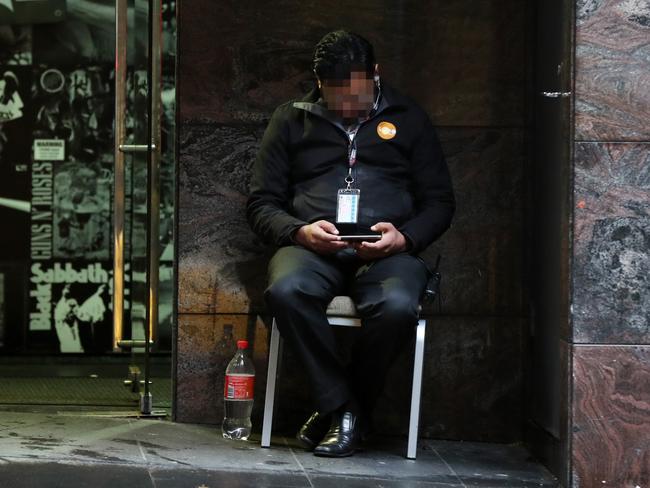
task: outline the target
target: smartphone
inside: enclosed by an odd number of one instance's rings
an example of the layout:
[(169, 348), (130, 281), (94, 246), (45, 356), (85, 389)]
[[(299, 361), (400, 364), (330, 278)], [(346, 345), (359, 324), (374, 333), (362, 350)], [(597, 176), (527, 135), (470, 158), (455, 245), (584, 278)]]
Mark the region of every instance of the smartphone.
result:
[(377, 241), (381, 239), (382, 235), (380, 234), (369, 234), (365, 235), (341, 235), (339, 240), (346, 241), (356, 242), (365, 241)]

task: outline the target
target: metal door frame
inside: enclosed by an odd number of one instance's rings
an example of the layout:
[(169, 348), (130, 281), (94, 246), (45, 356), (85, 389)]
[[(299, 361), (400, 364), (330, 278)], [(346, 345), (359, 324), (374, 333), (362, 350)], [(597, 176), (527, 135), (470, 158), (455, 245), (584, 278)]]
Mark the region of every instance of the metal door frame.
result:
[[(152, 398), (149, 390), (150, 366), (150, 349), (157, 336), (158, 320), (159, 253), (161, 129), (161, 73), (162, 7), (161, 0), (148, 0), (149, 61), (148, 66), (148, 115), (147, 140), (145, 144), (125, 145), (126, 127), (126, 85), (127, 73), (128, 11), (127, 0), (115, 0), (115, 109), (114, 152), (113, 273), (113, 350), (117, 352), (127, 348), (144, 347), (144, 389), (140, 403), (141, 414), (152, 414)], [(146, 315), (145, 336), (144, 341), (124, 339), (124, 291), (125, 273), (124, 250), (125, 213), (126, 207), (125, 154), (138, 152), (147, 152), (147, 218)]]

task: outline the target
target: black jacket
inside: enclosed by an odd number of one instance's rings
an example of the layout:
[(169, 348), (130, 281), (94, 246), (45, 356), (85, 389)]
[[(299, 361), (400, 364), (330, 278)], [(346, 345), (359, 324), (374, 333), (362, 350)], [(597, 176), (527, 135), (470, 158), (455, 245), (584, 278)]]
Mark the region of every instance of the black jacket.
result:
[[(355, 182), (353, 186), (361, 190), (358, 232), (367, 232), (371, 226), (379, 222), (390, 222), (403, 233), (411, 245), (410, 252), (417, 253), (425, 248), (445, 232), (449, 226), (455, 209), (455, 201), (448, 169), (434, 129), (427, 115), (418, 105), (389, 87), (382, 87), (381, 101), (375, 113), (361, 125), (356, 136), (357, 156), (353, 171)], [(254, 166), (250, 194), (247, 205), (247, 218), (254, 232), (266, 241), (281, 246), (290, 244), (293, 233), (301, 226), (320, 220), (335, 221), (337, 189), (345, 187), (344, 179), (348, 171), (348, 137), (342, 124), (318, 102), (318, 91), (314, 90), (301, 101), (285, 103), (276, 109), (265, 132)], [(377, 129), (380, 122), (391, 122), (396, 128), (396, 135), (389, 141), (380, 137)]]

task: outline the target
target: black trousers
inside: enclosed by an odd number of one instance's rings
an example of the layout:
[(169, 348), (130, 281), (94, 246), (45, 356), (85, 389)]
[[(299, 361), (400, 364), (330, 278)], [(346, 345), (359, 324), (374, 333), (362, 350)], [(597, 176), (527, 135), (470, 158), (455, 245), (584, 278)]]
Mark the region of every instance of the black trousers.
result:
[[(357, 401), (365, 414), (369, 415), (383, 388), (388, 370), (402, 347), (412, 339), (417, 322), (419, 302), (427, 282), (428, 270), (422, 261), (404, 252), (371, 262), (362, 261), (349, 249), (327, 256), (322, 256), (300, 246), (279, 248), (269, 264), (269, 285), (265, 293), (265, 299), (276, 320), (280, 334), (299, 357), (310, 379), (317, 410), (322, 413), (331, 412), (352, 399)], [(333, 296), (348, 294), (354, 301), (362, 321), (359, 335), (353, 346), (350, 364), (344, 363), (332, 329), (326, 318), (326, 309)]]

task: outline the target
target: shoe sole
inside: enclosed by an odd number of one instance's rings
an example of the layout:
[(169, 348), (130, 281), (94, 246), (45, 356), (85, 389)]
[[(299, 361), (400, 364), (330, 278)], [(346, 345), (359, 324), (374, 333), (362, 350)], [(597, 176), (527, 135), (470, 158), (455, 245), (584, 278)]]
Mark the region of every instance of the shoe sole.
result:
[(357, 452), (362, 451), (362, 448), (358, 447), (356, 447), (350, 451), (343, 453), (327, 453), (314, 451), (313, 455), (320, 457), (339, 458), (348, 457), (353, 455)]
[(296, 439), (302, 447), (308, 451), (313, 451), (317, 445), (317, 444), (313, 442), (306, 437), (300, 436), (301, 435), (296, 435)]

